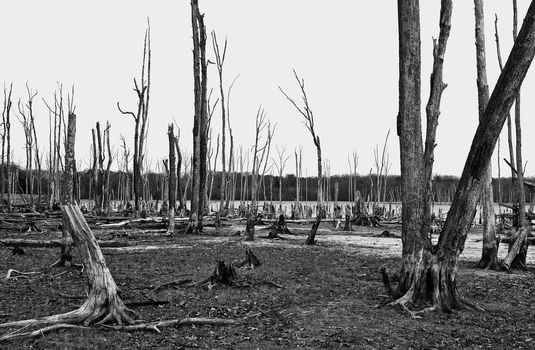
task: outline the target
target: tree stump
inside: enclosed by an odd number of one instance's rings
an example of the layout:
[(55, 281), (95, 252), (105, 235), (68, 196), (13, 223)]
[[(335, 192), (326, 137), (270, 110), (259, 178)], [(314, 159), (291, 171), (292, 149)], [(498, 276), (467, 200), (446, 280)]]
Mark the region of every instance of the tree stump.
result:
[(279, 217), (277, 224), (274, 224), (270, 229), (270, 230), (269, 234), (267, 238), (271, 239), (280, 238), (278, 239), (283, 239), (285, 238), (278, 236), (281, 234), (292, 234), (290, 230), (287, 227), (287, 223), (284, 215), (280, 214)]
[(316, 218), (316, 220), (313, 224), (311, 230), (307, 239), (305, 242), (305, 245), (315, 245), (316, 241), (315, 242), (315, 237), (318, 229), (321, 222), (321, 217), (319, 214)]

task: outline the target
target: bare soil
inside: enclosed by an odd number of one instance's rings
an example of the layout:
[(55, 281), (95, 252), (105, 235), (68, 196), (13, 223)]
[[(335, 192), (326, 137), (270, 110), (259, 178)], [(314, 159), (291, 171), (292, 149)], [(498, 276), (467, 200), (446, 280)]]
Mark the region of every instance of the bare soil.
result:
[[(355, 227), (353, 232), (334, 231), (331, 223), (321, 223), (316, 246), (303, 246), (309, 226), (288, 225), (295, 234), (284, 240), (267, 240), (267, 230), (257, 230), (257, 239), (250, 244), (243, 241), (244, 226), (231, 226), (218, 231), (207, 229), (206, 235), (173, 237), (149, 236), (140, 237), (139, 232), (94, 230), (99, 239), (113, 238), (130, 242), (135, 246), (119, 249), (107, 248), (104, 253), (109, 267), (126, 303), (164, 301), (164, 305), (133, 306), (140, 320), (151, 321), (189, 317), (219, 317), (240, 320), (238, 324), (227, 326), (190, 326), (162, 328), (162, 333), (113, 331), (102, 329), (57, 331), (34, 338), (0, 343), (0, 348), (13, 349), (82, 349), (155, 348), (184, 349), (199, 348), (222, 349), (337, 349), (344, 348), (367, 349), (487, 349), (500, 348), (535, 349), (535, 304), (533, 267), (535, 256), (531, 250), (528, 257), (530, 271), (507, 273), (473, 269), (481, 251), (481, 233), (478, 227), (470, 233), (460, 264), (457, 284), (461, 295), (484, 308), (486, 312), (467, 311), (450, 314), (432, 314), (421, 319), (413, 319), (401, 310), (388, 306), (379, 269), (385, 265), (392, 272), (398, 267), (401, 250), (401, 239), (377, 237), (384, 230), (400, 235), (399, 227)], [(59, 250), (47, 248), (24, 248), (25, 255), (12, 255), (12, 248), (0, 247), (0, 278), (4, 277), (8, 269), (43, 272), (28, 278), (12, 279), (0, 282), (0, 322), (32, 318), (69, 311), (76, 308), (84, 301), (86, 293), (86, 276), (76, 268), (46, 268), (58, 258)], [(155, 291), (154, 287), (169, 281), (189, 278), (198, 282), (211, 274), (218, 259), (228, 262), (243, 259), (247, 243), (263, 263), (258, 269), (238, 271), (245, 283), (238, 287), (217, 287), (211, 290), (199, 287), (166, 287)], [(48, 232), (23, 238), (58, 238), (59, 232)], [(0, 238), (21, 237), (20, 233), (1, 232)], [(504, 257), (507, 249), (501, 246), (499, 256)], [(0, 336), (12, 330), (0, 329)], [(241, 230), (242, 236), (233, 236)]]

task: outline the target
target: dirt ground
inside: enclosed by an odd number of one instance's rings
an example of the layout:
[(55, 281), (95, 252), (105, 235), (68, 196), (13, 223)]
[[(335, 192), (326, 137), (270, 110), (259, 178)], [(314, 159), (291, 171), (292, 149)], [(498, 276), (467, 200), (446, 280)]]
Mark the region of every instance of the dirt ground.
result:
[[(484, 308), (486, 312), (466, 311), (449, 314), (434, 314), (414, 320), (401, 310), (388, 306), (379, 269), (384, 266), (393, 271), (400, 264), (401, 240), (397, 238), (381, 238), (376, 236), (386, 229), (395, 234), (400, 234), (399, 227), (380, 228), (354, 227), (354, 233), (333, 231), (331, 223), (323, 223), (318, 233), (316, 246), (302, 246), (309, 226), (289, 226), (298, 235), (286, 236), (288, 240), (270, 240), (260, 237), (268, 235), (266, 230), (257, 230), (257, 240), (251, 243), (243, 242), (243, 236), (233, 236), (238, 231), (245, 231), (243, 226), (228, 227), (217, 232), (208, 228), (204, 236), (159, 237), (121, 237), (136, 245), (127, 249), (105, 249), (104, 253), (109, 267), (126, 303), (154, 300), (166, 302), (162, 305), (133, 306), (140, 320), (151, 321), (189, 317), (219, 317), (240, 320), (238, 324), (227, 326), (190, 326), (162, 328), (160, 334), (143, 331), (129, 333), (102, 329), (57, 331), (34, 338), (0, 343), (0, 348), (13, 349), (102, 349), (135, 348), (188, 349), (199, 348), (222, 349), (343, 349), (491, 349), (498, 348), (535, 349), (535, 305), (533, 265), (535, 258), (531, 248), (528, 259), (531, 271), (509, 273), (477, 270), (472, 267), (478, 260), (481, 248), (481, 233), (478, 227), (469, 235), (459, 268), (458, 287), (462, 296)], [(59, 250), (48, 248), (24, 248), (25, 255), (12, 255), (12, 248), (0, 247), (0, 279), (11, 268), (21, 271), (42, 271), (30, 278), (12, 279), (0, 282), (0, 322), (32, 318), (74, 310), (84, 301), (86, 293), (86, 277), (76, 268), (45, 269), (56, 260)], [(253, 270), (238, 271), (247, 285), (240, 287), (220, 287), (210, 290), (199, 287), (170, 287), (154, 291), (154, 287), (166, 281), (187, 278), (197, 281), (210, 275), (217, 260), (232, 261), (242, 259), (247, 243), (260, 259), (263, 266)], [(109, 234), (95, 229), (96, 237), (109, 238)], [(3, 232), (0, 238), (21, 236)], [(501, 247), (500, 256), (506, 255), (506, 247)], [(51, 233), (45, 238), (58, 237), (59, 233)], [(0, 329), (0, 336), (13, 330)], [(27, 239), (46, 237), (27, 235)]]

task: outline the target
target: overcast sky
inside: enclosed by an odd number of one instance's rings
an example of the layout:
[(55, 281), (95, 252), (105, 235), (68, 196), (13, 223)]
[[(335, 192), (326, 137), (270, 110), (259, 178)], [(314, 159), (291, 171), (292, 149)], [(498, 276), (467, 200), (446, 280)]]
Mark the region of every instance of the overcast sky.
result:
[[(299, 144), (304, 146), (304, 166), (310, 176), (316, 172), (315, 151), (312, 140), (299, 116), (278, 90), (279, 85), (297, 101), (301, 98), (292, 73), (293, 67), (304, 78), (311, 106), (315, 115), (317, 132), (322, 139), (323, 157), (330, 160), (332, 173), (347, 173), (347, 156), (355, 149), (359, 156), (358, 173), (367, 174), (373, 165), (373, 147), (383, 144), (387, 131), (391, 130), (388, 146), (393, 173), (399, 174), (399, 143), (395, 130), (398, 101), (398, 45), (396, 1), (227, 0), (199, 0), (208, 31), (216, 30), (220, 41), (228, 37), (227, 56), (224, 69), (224, 85), (228, 86), (236, 74), (240, 74), (231, 96), (231, 119), (236, 145), (251, 146), (254, 141), (254, 119), (260, 103), (266, 109), (268, 118), (277, 125), (274, 145), (287, 145), (289, 155)], [(25, 82), (39, 92), (35, 107), (39, 142), (42, 148), (48, 143), (48, 113), (40, 98), (50, 99), (58, 81), (63, 83), (66, 89), (75, 84), (78, 122), (76, 153), (83, 167), (88, 167), (91, 129), (97, 121), (109, 120), (112, 126), (111, 141), (117, 147), (122, 134), (132, 146), (133, 120), (117, 112), (116, 102), (120, 101), (123, 108), (134, 110), (136, 102), (132, 79), (140, 76), (144, 34), (147, 16), (151, 21), (153, 63), (148, 155), (154, 170), (167, 151), (166, 126), (175, 119), (182, 131), (181, 146), (192, 149), (193, 88), (190, 4), (188, 0), (38, 1), (18, 1), (4, 2), (0, 16), (0, 31), (2, 35), (2, 54), (0, 58), (0, 81), (13, 82), (15, 100), (26, 97)], [(477, 103), (473, 1), (454, 1), (452, 29), (445, 60), (444, 80), (448, 85), (443, 96), (435, 159), (435, 174), (460, 175), (477, 123)], [(512, 44), (512, 0), (486, 0), (485, 6), (488, 83), (492, 91), (499, 73), (494, 38), (494, 14), (498, 13), (502, 55), (505, 62)], [(437, 37), (440, 0), (421, 1), (422, 73), (422, 104), (427, 103), (432, 57), (432, 37)], [(524, 160), (528, 161), (527, 174), (535, 174), (533, 126), (535, 75), (532, 68), (524, 82), (522, 106), (524, 138)], [(24, 155), (22, 129), (14, 117), (13, 125), (15, 156), (22, 164)], [(218, 83), (215, 65), (209, 67), (209, 85), (217, 93)], [(214, 115), (214, 139), (221, 129), (219, 108)], [(529, 1), (519, 0), (519, 20), (523, 19)], [(502, 157), (506, 154), (507, 140), (502, 136)], [(289, 161), (287, 171), (294, 172), (294, 161)], [(214, 60), (211, 44), (206, 53)], [(510, 173), (503, 163), (502, 174)], [(497, 176), (495, 155), (493, 174)]]

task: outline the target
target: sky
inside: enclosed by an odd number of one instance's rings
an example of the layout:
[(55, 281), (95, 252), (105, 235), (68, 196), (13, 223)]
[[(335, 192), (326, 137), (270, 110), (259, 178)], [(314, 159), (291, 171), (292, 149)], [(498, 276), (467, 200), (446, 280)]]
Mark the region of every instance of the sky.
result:
[[(395, 130), (398, 101), (398, 45), (396, 1), (232, 0), (200, 0), (200, 9), (204, 14), (208, 32), (215, 30), (221, 43), (227, 36), (228, 46), (223, 75), (225, 90), (237, 74), (239, 74), (230, 98), (231, 120), (236, 147), (250, 148), (254, 142), (256, 112), (261, 104), (276, 127), (273, 145), (286, 146), (288, 155), (293, 156), (295, 149), (303, 145), (303, 174), (314, 175), (316, 171), (316, 154), (312, 139), (300, 116), (279, 91), (278, 85), (297, 102), (301, 97), (292, 69), (305, 79), (305, 86), (315, 118), (316, 132), (321, 137), (323, 157), (329, 160), (332, 174), (348, 173), (348, 155), (355, 150), (359, 158), (357, 173), (367, 174), (374, 165), (373, 150), (378, 144), (381, 148), (389, 129), (388, 150), (392, 174), (399, 174), (399, 142)], [(193, 102), (192, 40), (189, 0), (168, 0), (148, 1), (132, 0), (96, 1), (52, 0), (20, 0), (3, 3), (0, 15), (3, 53), (0, 57), (0, 82), (14, 83), (14, 105), (26, 96), (25, 82), (38, 92), (35, 102), (36, 125), (40, 149), (48, 145), (48, 112), (42, 100), (50, 101), (58, 82), (63, 84), (66, 92), (74, 83), (77, 120), (76, 150), (78, 161), (84, 169), (89, 163), (91, 131), (97, 121), (111, 123), (111, 142), (118, 151), (122, 134), (129, 146), (133, 147), (133, 119), (119, 113), (116, 104), (119, 100), (123, 109), (136, 110), (136, 97), (133, 89), (133, 77), (140, 77), (144, 34), (148, 17), (152, 33), (152, 78), (147, 157), (154, 171), (167, 155), (167, 125), (174, 121), (181, 127), (181, 147), (192, 150)], [(434, 173), (460, 176), (477, 124), (477, 100), (473, 1), (454, 1), (452, 28), (445, 59), (444, 80), (448, 85), (443, 95), (437, 138)], [(485, 27), (489, 86), (492, 91), (499, 74), (494, 37), (494, 14), (499, 16), (499, 31), (504, 63), (512, 46), (512, 1), (486, 0), (485, 5)], [(422, 113), (428, 98), (432, 58), (432, 37), (438, 37), (440, 1), (421, 1), (422, 74)], [(522, 92), (523, 159), (527, 162), (526, 175), (535, 175), (534, 138), (529, 135), (534, 126), (535, 99), (528, 97), (535, 92), (535, 75), (532, 67), (525, 80)], [(24, 164), (24, 140), (21, 124), (13, 117), (12, 128), (15, 159)], [(219, 83), (215, 65), (210, 65), (208, 83), (217, 96)], [(221, 132), (221, 116), (218, 108), (213, 117), (213, 139)], [(519, 28), (530, 1), (519, 0)], [(501, 145), (502, 159), (507, 152), (507, 135), (502, 132)], [(285, 172), (295, 172), (294, 161), (290, 158)], [(207, 57), (215, 62), (212, 46), (207, 45)], [(493, 158), (493, 175), (498, 175), (496, 154)], [(511, 173), (501, 161), (502, 175)]]

